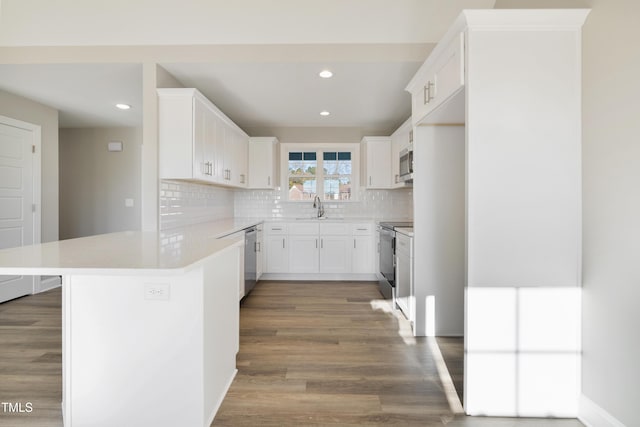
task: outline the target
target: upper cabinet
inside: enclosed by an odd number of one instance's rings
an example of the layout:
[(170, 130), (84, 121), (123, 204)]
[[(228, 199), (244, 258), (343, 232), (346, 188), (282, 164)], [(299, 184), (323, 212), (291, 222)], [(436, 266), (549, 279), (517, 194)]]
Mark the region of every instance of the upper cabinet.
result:
[(251, 171), (249, 178), (248, 187), (252, 189), (273, 189), (277, 187), (277, 181), (276, 151), (278, 140), (274, 137), (255, 137), (249, 139), (248, 150), (249, 148), (249, 170)]
[[(419, 70), (407, 88), (412, 94), (412, 120), (414, 125), (462, 89), (465, 81), (464, 46), (464, 33), (460, 32), (441, 50), (432, 54)], [(455, 124), (465, 118), (452, 117), (450, 121)]]
[(362, 168), (361, 174), (363, 187), (367, 189), (389, 189), (391, 186), (391, 145), (389, 137), (363, 137), (361, 144)]
[(161, 179), (184, 179), (243, 188), (247, 186), (248, 176), (248, 135), (243, 131), (197, 90), (192, 88), (172, 88), (170, 89), (158, 89), (159, 103), (159, 174)]

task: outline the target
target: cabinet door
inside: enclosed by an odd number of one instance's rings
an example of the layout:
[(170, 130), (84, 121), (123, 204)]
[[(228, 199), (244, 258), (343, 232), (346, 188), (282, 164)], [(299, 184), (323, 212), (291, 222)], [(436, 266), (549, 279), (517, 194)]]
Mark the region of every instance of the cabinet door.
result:
[(206, 150), (207, 126), (207, 122), (208, 118), (207, 113), (208, 110), (201, 101), (194, 97), (193, 104), (193, 178), (195, 179), (208, 180), (208, 176), (209, 167)]
[(374, 251), (374, 236), (355, 236), (351, 239), (353, 240), (352, 259), (352, 273), (375, 273), (375, 256), (377, 255)]
[(464, 86), (464, 64), (463, 60), (464, 44), (464, 34), (460, 33), (451, 43), (438, 59), (436, 63), (434, 79), (434, 107), (440, 105), (461, 88)]
[(214, 115), (215, 127), (215, 136), (213, 144), (216, 155), (214, 161), (215, 166), (213, 173), (213, 180), (218, 183), (225, 183), (225, 153), (226, 147), (225, 142), (227, 130), (224, 122), (218, 115)]
[(249, 141), (249, 161), (248, 170), (249, 172), (248, 187), (255, 189), (273, 189), (276, 185), (276, 175), (275, 150), (276, 138), (251, 138)]
[(320, 273), (351, 273), (351, 257), (352, 247), (351, 249), (352, 239), (350, 236), (321, 236), (320, 241)]
[(256, 281), (259, 281), (264, 269), (264, 252), (263, 248), (264, 244), (264, 234), (261, 224), (257, 228), (256, 249), (257, 255), (256, 253), (257, 258), (256, 263)]
[(410, 309), (411, 305), (410, 303), (412, 295), (412, 286), (411, 273), (410, 258), (408, 254), (399, 253), (396, 257), (396, 304), (405, 315), (408, 320), (412, 320), (412, 314)]
[(287, 239), (286, 235), (269, 235), (266, 239), (266, 251), (265, 255), (266, 263), (266, 273), (286, 273), (289, 269), (288, 255), (289, 251)]
[(391, 177), (391, 146), (389, 138), (368, 138), (364, 139), (365, 159), (365, 165), (364, 186), (367, 188), (377, 188), (386, 189), (390, 187)]
[(289, 254), (289, 271), (293, 273), (318, 273), (318, 259), (319, 241), (317, 235), (313, 236), (306, 235), (304, 236), (289, 236), (290, 247)]
[(238, 133), (237, 148), (235, 162), (235, 166), (238, 172), (239, 180), (238, 185), (241, 187), (247, 187), (248, 183), (248, 138), (244, 134)]

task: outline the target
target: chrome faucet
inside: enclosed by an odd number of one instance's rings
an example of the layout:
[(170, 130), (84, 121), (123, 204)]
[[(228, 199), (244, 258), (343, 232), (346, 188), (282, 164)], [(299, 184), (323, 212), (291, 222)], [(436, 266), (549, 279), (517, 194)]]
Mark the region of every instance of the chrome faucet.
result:
[(319, 218), (323, 217), (324, 213), (325, 213), (323, 205), (321, 200), (317, 194), (314, 199), (313, 206), (313, 208), (317, 208), (317, 217)]

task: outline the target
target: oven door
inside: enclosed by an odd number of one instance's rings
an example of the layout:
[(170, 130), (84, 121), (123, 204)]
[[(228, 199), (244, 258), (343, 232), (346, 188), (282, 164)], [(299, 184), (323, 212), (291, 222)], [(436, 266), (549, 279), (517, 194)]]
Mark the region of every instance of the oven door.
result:
[(381, 227), (379, 230), (380, 236), (380, 242), (379, 265), (381, 275), (387, 280), (392, 287), (394, 286), (395, 276), (395, 258), (394, 254), (395, 252), (395, 231)]

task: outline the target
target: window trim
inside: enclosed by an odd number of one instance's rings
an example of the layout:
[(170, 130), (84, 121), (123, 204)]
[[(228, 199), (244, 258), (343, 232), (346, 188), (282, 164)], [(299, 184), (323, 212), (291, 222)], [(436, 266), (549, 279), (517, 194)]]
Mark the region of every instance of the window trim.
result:
[[(282, 201), (293, 203), (307, 203), (310, 201), (304, 200), (289, 200), (289, 195), (288, 180), (289, 176), (288, 165), (289, 152), (316, 152), (317, 165), (316, 170), (316, 191), (319, 196), (322, 196), (323, 202), (330, 203), (347, 203), (359, 201), (360, 177), (360, 143), (325, 143), (321, 144), (303, 143), (280, 143), (280, 171), (281, 191)], [(351, 198), (348, 200), (324, 200), (324, 183), (325, 177), (323, 167), (323, 152), (351, 152), (352, 169), (351, 178)]]

